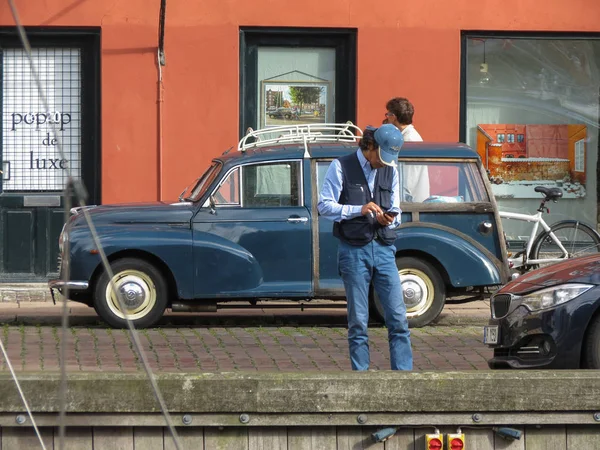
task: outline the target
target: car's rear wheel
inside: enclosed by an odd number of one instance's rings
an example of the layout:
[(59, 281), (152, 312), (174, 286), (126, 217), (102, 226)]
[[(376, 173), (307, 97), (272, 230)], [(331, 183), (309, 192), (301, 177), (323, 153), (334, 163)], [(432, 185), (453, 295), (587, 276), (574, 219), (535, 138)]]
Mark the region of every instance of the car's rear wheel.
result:
[[(425, 326), (435, 320), (443, 309), (445, 302), (445, 285), (439, 271), (430, 263), (421, 259), (412, 257), (400, 257), (395, 260), (400, 275), (403, 291), (404, 300), (407, 310), (407, 315), (409, 327), (413, 328)], [(373, 289), (371, 315), (377, 321), (384, 322), (384, 310), (377, 294)]]
[(597, 315), (590, 324), (590, 325), (583, 343), (581, 363), (582, 361), (582, 368), (593, 369), (600, 369), (600, 315)]
[[(126, 316), (132, 321), (136, 328), (143, 328), (153, 326), (162, 316), (168, 303), (168, 294), (166, 282), (160, 271), (152, 264), (144, 260), (136, 258), (123, 258), (111, 263), (113, 274), (114, 292), (111, 288), (106, 270), (100, 277), (94, 291), (94, 307), (100, 317), (110, 325), (117, 328), (127, 327)], [(120, 292), (125, 309), (124, 314), (119, 301), (116, 292)]]

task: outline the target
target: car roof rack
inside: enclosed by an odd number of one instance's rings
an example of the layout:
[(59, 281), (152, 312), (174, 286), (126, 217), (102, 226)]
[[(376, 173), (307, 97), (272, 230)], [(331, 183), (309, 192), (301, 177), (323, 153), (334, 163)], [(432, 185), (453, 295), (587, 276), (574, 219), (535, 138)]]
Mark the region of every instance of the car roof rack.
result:
[[(305, 148), (304, 158), (309, 158), (310, 154), (308, 148), (308, 143), (331, 142), (345, 142), (356, 143), (361, 137), (363, 133), (361, 129), (350, 121), (344, 123), (327, 123), (305, 124), (278, 126), (254, 130), (249, 127), (246, 132), (246, 135), (238, 142), (238, 151), (244, 152), (250, 148), (258, 148), (271, 145), (290, 143), (303, 143)], [(273, 138), (274, 133), (277, 137)]]

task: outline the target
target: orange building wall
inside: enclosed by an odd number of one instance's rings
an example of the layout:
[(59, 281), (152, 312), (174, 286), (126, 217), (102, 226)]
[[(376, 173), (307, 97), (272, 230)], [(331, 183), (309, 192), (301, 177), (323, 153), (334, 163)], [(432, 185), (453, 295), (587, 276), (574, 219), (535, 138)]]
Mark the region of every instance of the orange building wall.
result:
[[(102, 28), (102, 203), (175, 198), (186, 184), (201, 173), (211, 158), (237, 142), (239, 113), (239, 26), (349, 27), (358, 29), (357, 119), (360, 126), (381, 123), (385, 103), (391, 96), (407, 96), (416, 105), (415, 125), (427, 141), (457, 141), (459, 133), (460, 31), (467, 30), (568, 31), (600, 31), (600, 3), (580, 0), (532, 1), (508, 0), (454, 1), (424, 0), (419, 2), (378, 4), (365, 0), (305, 0), (301, 2), (260, 0), (249, 2), (231, 0), (167, 1), (165, 46), (167, 66), (163, 68), (164, 86), (162, 159), (158, 153), (157, 74), (156, 55), (160, 0), (46, 0), (42, 2), (17, 2), (22, 21), (28, 26), (94, 26)], [(0, 26), (12, 26), (13, 22), (8, 5), (0, 8)], [(158, 194), (159, 172), (162, 176), (162, 192)]]

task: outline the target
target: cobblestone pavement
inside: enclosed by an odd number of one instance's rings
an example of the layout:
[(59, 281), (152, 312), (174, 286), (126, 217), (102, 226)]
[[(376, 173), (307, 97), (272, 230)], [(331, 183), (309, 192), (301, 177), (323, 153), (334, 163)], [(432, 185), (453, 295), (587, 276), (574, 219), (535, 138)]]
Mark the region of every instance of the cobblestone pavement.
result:
[[(177, 372), (210, 371), (337, 371), (350, 370), (346, 333), (346, 328), (318, 326), (272, 326), (264, 327), (168, 327), (139, 331), (139, 337), (153, 371)], [(426, 327), (412, 330), (415, 370), (468, 370), (487, 369), (486, 360), (492, 353), (481, 342), (482, 330), (480, 326), (445, 327)], [(66, 367), (68, 371), (139, 371), (143, 369), (133, 347), (129, 331), (95, 327), (73, 327), (69, 329), (66, 342)], [(60, 371), (59, 359), (62, 330), (59, 326), (13, 326), (5, 324), (1, 330), (1, 337), (14, 368), (18, 371)], [(370, 327), (371, 369), (389, 369), (387, 330), (383, 327)], [(6, 361), (0, 357), (0, 370), (7, 371)]]

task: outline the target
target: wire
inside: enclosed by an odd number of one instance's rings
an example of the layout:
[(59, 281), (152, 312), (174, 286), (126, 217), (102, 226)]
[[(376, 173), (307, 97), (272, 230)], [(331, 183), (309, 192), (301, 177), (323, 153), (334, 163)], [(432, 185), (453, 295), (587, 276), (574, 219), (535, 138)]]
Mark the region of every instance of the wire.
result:
[(166, 10), (166, 0), (161, 0), (161, 3), (159, 17), (159, 31), (158, 54), (158, 60), (159, 68), (166, 64), (165, 58), (164, 47), (165, 22)]
[(43, 440), (39, 431), (36, 424), (27, 401), (22, 390), (19, 382), (14, 371), (11, 363), (3, 343), (0, 338), (0, 348), (2, 352), (16, 385), (20, 396), (24, 404), (26, 410), (32, 422), (33, 427), (43, 449), (46, 450)]
[[(161, 393), (159, 389), (133, 324), (129, 317), (121, 292), (115, 289), (114, 280), (114, 275), (102, 246), (94, 225), (87, 209), (82, 207), (83, 214), (89, 228), (94, 243), (99, 252), (103, 266), (108, 275), (110, 288), (118, 301), (120, 309), (123, 313), (136, 350), (139, 355), (155, 396), (160, 407), (168, 427), (172, 435), (176, 449), (181, 450), (181, 445), (177, 433)], [(12, 15), (18, 31), (21, 42), (25, 50), (30, 67), (42, 104), (46, 111), (49, 111), (48, 102), (33, 62), (31, 47), (13, 0), (8, 0)], [(84, 207), (87, 195), (81, 180), (73, 179), (70, 167), (66, 166), (67, 178), (66, 195), (70, 195), (70, 188), (72, 188), (80, 206)], [(62, 159), (66, 159), (60, 137), (54, 124), (51, 120), (49, 123), (52, 134), (57, 143), (57, 149)], [(66, 391), (66, 381), (61, 381), (61, 389), (60, 398), (64, 399)], [(30, 414), (25, 397), (19, 388), (20, 395)], [(67, 325), (67, 320), (63, 318), (63, 339)], [(67, 314), (66, 306), (67, 298), (64, 297), (63, 315)], [(62, 437), (64, 433), (64, 423), (60, 423)], [(60, 417), (64, 420), (65, 412), (61, 410)], [(61, 409), (65, 409), (65, 403), (61, 400)], [(61, 369), (61, 374), (66, 378), (66, 372)], [(11, 368), (15, 381), (19, 387), (16, 377)], [(8, 356), (2, 347), (9, 365)], [(66, 364), (63, 358), (61, 365)]]

